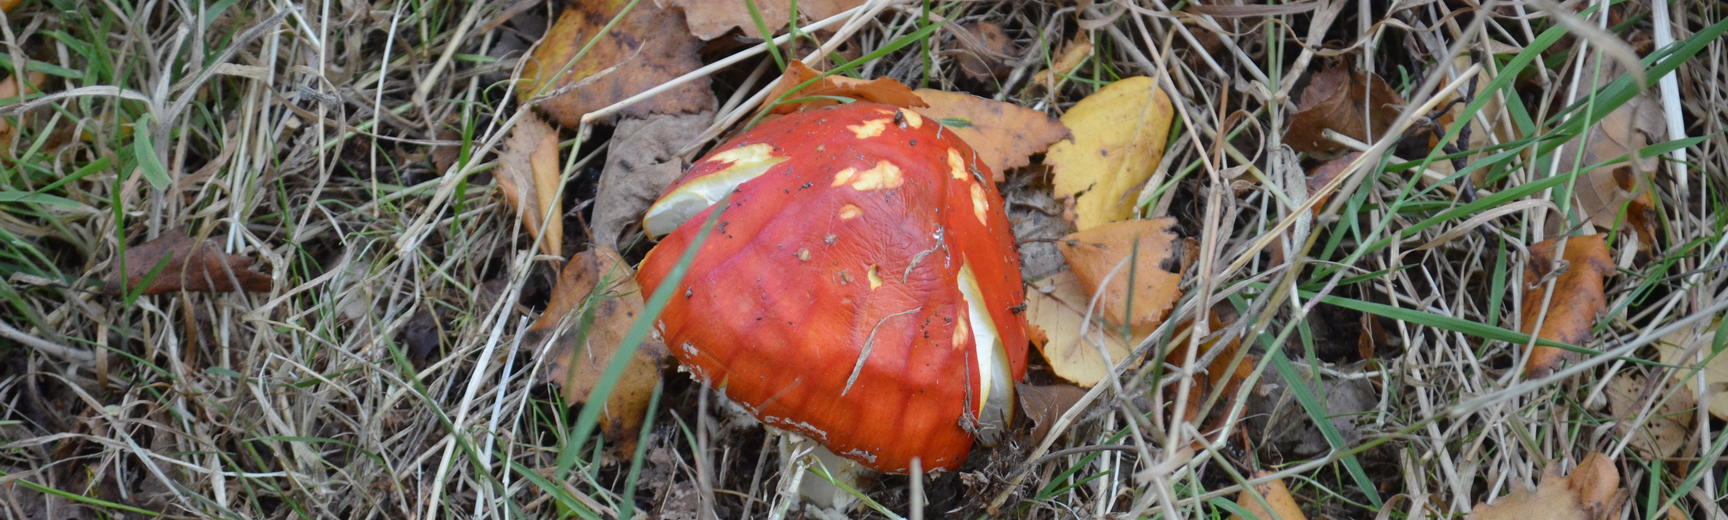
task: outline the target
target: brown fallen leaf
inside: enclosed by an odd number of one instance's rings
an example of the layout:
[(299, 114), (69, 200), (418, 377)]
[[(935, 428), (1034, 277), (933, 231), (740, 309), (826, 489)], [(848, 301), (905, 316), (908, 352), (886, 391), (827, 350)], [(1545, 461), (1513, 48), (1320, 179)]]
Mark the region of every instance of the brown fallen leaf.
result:
[[(1524, 274), (1525, 291), (1521, 309), (1520, 331), (1540, 338), (1573, 345), (1585, 345), (1590, 339), (1597, 314), (1605, 308), (1604, 278), (1615, 271), (1605, 240), (1605, 234), (1570, 237), (1567, 241), (1562, 264), (1556, 264), (1556, 248), (1561, 237), (1551, 238), (1531, 247)], [(1538, 376), (1552, 371), (1569, 351), (1555, 347), (1536, 345), (1524, 369), (1525, 376)], [(1547, 279), (1554, 277), (1553, 296), (1548, 302), (1546, 315), (1539, 330), (1535, 328), (1548, 291)]]
[(1058, 241), (1057, 245), (1077, 279), (1094, 295), (1103, 292), (1098, 314), (1114, 324), (1128, 326), (1136, 338), (1146, 336), (1159, 326), (1182, 295), (1180, 285), (1185, 266), (1185, 244), (1175, 232), (1175, 218), (1162, 217), (1156, 219), (1116, 222), (1073, 233)]
[[(1216, 406), (1211, 410), (1201, 410), (1209, 396), (1215, 394), (1221, 396), (1217, 403), (1228, 403), (1225, 399), (1235, 394), (1243, 381), (1252, 374), (1257, 359), (1254, 355), (1243, 354), (1243, 358), (1232, 371), (1230, 365), (1242, 347), (1240, 335), (1230, 335), (1222, 347), (1218, 344), (1226, 336), (1217, 336), (1202, 340), (1195, 354), (1198, 361), (1219, 349), (1223, 350), (1212, 357), (1205, 370), (1191, 377), (1190, 393), (1186, 402), (1172, 403), (1172, 408), (1182, 412), (1180, 420), (1190, 422), (1202, 419), (1204, 415), (1213, 415), (1213, 423), (1207, 425), (1206, 431), (1216, 431), (1225, 417), (1210, 412), (1229, 405)], [(1165, 357), (1165, 362), (1174, 367), (1185, 367), (1187, 352), (1187, 343), (1171, 345)], [(1208, 330), (1214, 333), (1223, 329), (1229, 324), (1219, 310), (1220, 306), (1208, 312)], [(1173, 399), (1177, 398), (1178, 382), (1173, 381), (1164, 389), (1166, 397)], [(1179, 325), (1185, 328), (1193, 326), (1191, 321)]]
[(1376, 75), (1354, 70), (1348, 63), (1337, 63), (1315, 74), (1301, 93), (1296, 112), (1290, 116), (1284, 139), (1295, 151), (1314, 154), (1328, 154), (1343, 150), (1344, 146), (1324, 137), (1323, 131), (1329, 129), (1364, 142), (1383, 136), (1386, 129), (1398, 115), (1405, 101)]
[(120, 275), (110, 280), (106, 289), (112, 294), (137, 290), (153, 272), (157, 275), (142, 289), (141, 294), (155, 294), (173, 292), (270, 292), (274, 282), (271, 277), (251, 268), (252, 260), (245, 256), (224, 253), (220, 242), (211, 237), (201, 241), (190, 237), (180, 230), (172, 230), (142, 244), (126, 248), (122, 284)]
[(962, 49), (956, 59), (962, 73), (974, 81), (986, 82), (1005, 76), (1011, 69), (1002, 61), (1016, 54), (1012, 40), (999, 23), (979, 21), (962, 25), (955, 33), (957, 41)]
[(526, 114), (513, 130), (500, 155), (498, 168), (495, 177), (499, 190), (520, 218), (524, 227), (532, 237), (544, 236), (540, 243), (541, 252), (554, 256), (562, 255), (562, 207), (558, 197), (561, 175), (558, 147), (559, 142), (556, 130), (531, 114)]
[[(866, 80), (834, 75), (824, 77), (817, 71), (800, 61), (792, 61), (767, 98), (771, 102), (778, 100), (782, 101), (768, 109), (771, 114), (784, 114), (835, 105), (840, 101), (821, 96), (841, 97), (908, 108), (926, 107), (926, 103), (908, 87), (894, 79), (883, 77), (872, 80)], [(798, 86), (818, 77), (813, 83), (793, 91)]]
[[(1695, 378), (1702, 377), (1705, 394), (1710, 397), (1708, 412), (1718, 419), (1728, 420), (1728, 349), (1721, 352), (1713, 351), (1715, 331), (1721, 326), (1719, 322), (1705, 326), (1682, 329), (1662, 338), (1657, 344), (1662, 363), (1682, 367), (1671, 372), (1693, 403), (1702, 401)], [(1701, 367), (1695, 373), (1691, 367)]]
[[(1579, 166), (1595, 164), (1626, 155), (1630, 160), (1617, 164), (1591, 169), (1580, 177), (1575, 191), (1578, 209), (1601, 231), (1629, 228), (1637, 235), (1639, 248), (1647, 252), (1656, 242), (1659, 223), (1651, 183), (1660, 165), (1658, 157), (1639, 157), (1638, 152), (1648, 145), (1665, 140), (1666, 130), (1660, 103), (1652, 90), (1635, 96), (1607, 115), (1584, 136), (1562, 147), (1556, 152), (1563, 162), (1562, 170), (1570, 170), (1576, 159)], [(1616, 69), (1604, 73), (1619, 75)]]
[[(561, 272), (545, 311), (530, 328), (522, 344), (539, 348), (553, 333), (558, 332), (556, 343), (551, 347), (556, 359), (548, 365), (548, 382), (559, 386), (566, 403), (572, 405), (586, 401), (613, 358), (622, 340), (635, 321), (643, 312), (644, 301), (630, 267), (611, 249), (593, 249), (575, 255)], [(608, 398), (600, 420), (601, 431), (620, 453), (632, 453), (654, 389), (660, 381), (662, 367), (669, 354), (659, 342), (648, 338), (636, 350)], [(586, 331), (578, 330), (584, 319), (592, 319)]]
[(1019, 397), (1019, 403), (1025, 417), (1034, 422), (1030, 438), (1033, 443), (1042, 441), (1062, 415), (1085, 395), (1087, 390), (1071, 384), (1061, 383), (1046, 385), (1037, 385), (1025, 383), (1016, 383), (1016, 393)]
[(1071, 272), (1063, 272), (1034, 283), (1027, 293), (1026, 319), (1035, 331), (1031, 338), (1057, 376), (1085, 388), (1090, 388), (1110, 375), (1112, 367), (1129, 356), (1131, 350), (1122, 335), (1100, 321), (1089, 319), (1087, 289)]
[(590, 222), (595, 246), (617, 248), (628, 230), (639, 228), (643, 214), (661, 195), (665, 188), (683, 174), (690, 164), (679, 152), (698, 137), (713, 121), (712, 113), (693, 114), (663, 114), (639, 118), (627, 118), (619, 121), (609, 142), (607, 158), (599, 179)]
[(1555, 467), (1551, 466), (1545, 471), (1540, 484), (1533, 490), (1519, 489), (1490, 503), (1480, 503), (1469, 513), (1468, 520), (1603, 520), (1618, 517), (1624, 493), (1620, 490), (1618, 474), (1613, 462), (1601, 453), (1591, 452), (1567, 477), (1560, 477)]
[(8, 12), (18, 5), (22, 3), (23, 0), (0, 0), (0, 11), (4, 11)]
[(1050, 147), (1045, 162), (1053, 166), (1053, 194), (1070, 200), (1071, 216), (1079, 231), (1130, 218), (1138, 205), (1141, 188), (1151, 177), (1161, 160), (1168, 140), (1174, 114), (1170, 98), (1152, 77), (1137, 76), (1111, 83), (1076, 103), (1060, 120), (1073, 134), (1072, 140), (1059, 141)]
[[(1361, 152), (1352, 152), (1322, 163), (1309, 172), (1307, 179), (1307, 185), (1310, 193), (1314, 193), (1344, 172), (1347, 166), (1359, 156)], [(1312, 210), (1313, 216), (1319, 216), (1324, 209), (1329, 200), (1331, 193), (1320, 195), (1320, 200), (1315, 203)]]
[[(681, 7), (688, 22), (687, 28), (689, 33), (703, 40), (711, 40), (725, 34), (735, 27), (741, 29), (746, 36), (759, 39), (763, 37), (750, 13), (744, 0), (668, 0), (667, 5)], [(796, 3), (801, 24), (827, 18), (862, 4), (865, 0), (801, 0)], [(771, 32), (778, 34), (786, 30), (791, 14), (791, 0), (749, 0), (754, 2), (763, 19), (763, 23)]]
[(1640, 374), (1622, 373), (1609, 380), (1603, 390), (1608, 402), (1610, 412), (1620, 424), (1619, 432), (1630, 438), (1629, 444), (1644, 458), (1654, 460), (1666, 460), (1671, 458), (1685, 446), (1694, 416), (1692, 412), (1697, 404), (1690, 394), (1683, 391), (1676, 394), (1652, 411), (1647, 420), (1636, 430), (1631, 429), (1632, 424), (1648, 400), (1664, 397), (1655, 390), (1667, 390), (1666, 386), (1649, 384), (1646, 377)]
[(967, 94), (928, 89), (919, 89), (913, 92), (929, 105), (917, 111), (941, 122), (964, 140), (993, 171), (995, 182), (1002, 182), (1005, 170), (1025, 166), (1030, 163), (1030, 155), (1044, 152), (1053, 143), (1071, 137), (1066, 127), (1043, 112)]
[[(1236, 503), (1251, 514), (1250, 518), (1256, 520), (1307, 520), (1305, 516), (1281, 478), (1254, 486), (1255, 491), (1263, 497), (1265, 503), (1255, 498), (1246, 490), (1239, 493)], [(1245, 520), (1241, 515), (1232, 515), (1232, 520)], [(1266, 476), (1267, 472), (1257, 472), (1255, 478)]]
[[(682, 14), (653, 2), (640, 2), (605, 36), (599, 39), (586, 55), (571, 63), (578, 53), (630, 0), (600, 0), (569, 3), (523, 64), (517, 95), (523, 103), (545, 95), (557, 94), (539, 105), (557, 123), (574, 129), (584, 115), (670, 81), (702, 66), (697, 54), (700, 44), (695, 38), (665, 28), (682, 26)], [(640, 116), (656, 113), (684, 113), (714, 110), (716, 102), (706, 77), (682, 84), (656, 96), (623, 109), (623, 116)]]
[(1090, 38), (1088, 31), (1080, 31), (1074, 38), (1065, 44), (1062, 50), (1051, 63), (1049, 68), (1037, 74), (1035, 84), (1042, 86), (1045, 91), (1053, 91), (1059, 83), (1072, 73), (1089, 57), (1093, 54), (1094, 47)]

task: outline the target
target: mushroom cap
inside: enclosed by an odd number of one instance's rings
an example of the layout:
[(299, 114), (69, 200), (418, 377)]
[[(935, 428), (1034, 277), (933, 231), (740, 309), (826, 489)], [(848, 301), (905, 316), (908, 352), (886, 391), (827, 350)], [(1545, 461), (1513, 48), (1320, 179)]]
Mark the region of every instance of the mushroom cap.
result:
[(765, 423), (809, 436), (841, 455), (881, 472), (905, 473), (915, 456), (928, 469), (953, 469), (963, 462), (976, 436), (987, 441), (1005, 425), (1014, 410), (1013, 383), (1025, 373), (1026, 349), (1022, 278), (1011, 229), (989, 171), (968, 146), (934, 119), (887, 105), (857, 103), (783, 116), (745, 133), (700, 160), (648, 211), (643, 228), (666, 237), (644, 259), (637, 276), (644, 291), (653, 292), (679, 261), (717, 202), (730, 192), (732, 198), (660, 317), (660, 330), (670, 350), (697, 379), (727, 395)]

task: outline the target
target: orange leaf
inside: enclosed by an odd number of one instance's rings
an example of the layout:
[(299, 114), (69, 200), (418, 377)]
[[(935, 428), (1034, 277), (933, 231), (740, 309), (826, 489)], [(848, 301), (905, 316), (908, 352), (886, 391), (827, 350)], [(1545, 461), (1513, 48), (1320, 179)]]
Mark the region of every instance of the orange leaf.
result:
[[(1259, 520), (1307, 520), (1305, 516), (1281, 479), (1275, 479), (1269, 482), (1254, 486), (1256, 492), (1264, 498), (1264, 506), (1261, 500), (1256, 499), (1246, 490), (1239, 493), (1236, 503), (1251, 513), (1250, 517)], [(1232, 520), (1241, 520), (1245, 517), (1232, 515)], [(1263, 472), (1256, 474), (1256, 477), (1263, 476)]]
[(531, 237), (539, 237), (543, 231), (546, 235), (540, 244), (543, 253), (554, 256), (562, 254), (561, 241), (563, 236), (561, 203), (558, 198), (558, 189), (561, 180), (557, 132), (532, 114), (528, 114), (517, 124), (500, 155), (499, 166), (495, 177), (499, 190), (517, 213)]
[(1405, 101), (1376, 75), (1352, 70), (1349, 65), (1340, 63), (1315, 74), (1301, 94), (1297, 112), (1291, 115), (1285, 141), (1298, 152), (1315, 153), (1330, 153), (1342, 150), (1343, 146), (1324, 137), (1323, 131), (1329, 129), (1364, 142), (1380, 137), (1398, 114)]
[(1071, 234), (1056, 243), (1076, 276), (1093, 295), (1103, 290), (1100, 313), (1105, 319), (1117, 324), (1129, 326), (1135, 337), (1142, 337), (1152, 332), (1163, 320), (1181, 296), (1180, 283), (1185, 266), (1184, 257), (1187, 248), (1174, 231), (1175, 219), (1168, 217), (1146, 220), (1134, 220), (1107, 224)]
[(1570, 475), (1562, 478), (1552, 465), (1546, 470), (1539, 486), (1533, 490), (1517, 490), (1489, 504), (1478, 504), (1470, 513), (1467, 520), (1602, 520), (1618, 517), (1623, 494), (1619, 487), (1619, 477), (1613, 462), (1601, 453), (1591, 452)]
[(795, 91), (790, 91), (795, 87), (822, 75), (800, 61), (792, 61), (770, 94), (768, 101), (790, 101), (796, 99), (818, 97), (814, 99), (780, 103), (769, 108), (771, 114), (784, 114), (839, 104), (837, 100), (821, 98), (817, 96), (841, 97), (907, 108), (925, 107), (926, 103), (907, 86), (893, 79), (884, 77), (873, 80), (865, 80), (834, 75), (824, 77)]
[[(1604, 278), (1615, 271), (1605, 241), (1605, 234), (1569, 237), (1563, 257), (1565, 264), (1556, 265), (1556, 248), (1561, 237), (1552, 238), (1532, 246), (1525, 267), (1525, 291), (1521, 310), (1520, 331), (1527, 334), (1534, 333), (1540, 338), (1573, 345), (1582, 345), (1589, 342), (1596, 315), (1605, 308)], [(1539, 345), (1534, 347), (1524, 371), (1526, 375), (1539, 375), (1552, 371), (1568, 350)], [(1545, 316), (1536, 330), (1544, 299), (1548, 299)], [(1549, 277), (1554, 277), (1552, 298), (1547, 298)]]
[(108, 290), (112, 293), (137, 289), (153, 272), (157, 274), (143, 290), (141, 294), (154, 294), (183, 291), (188, 292), (265, 292), (271, 289), (273, 281), (269, 276), (249, 268), (253, 261), (245, 256), (223, 253), (221, 244), (213, 238), (197, 241), (178, 230), (172, 230), (142, 244), (125, 249), (124, 287), (117, 279), (109, 282)]
[[(17, 76), (9, 76), (0, 81), (0, 100), (6, 100), (6, 104), (15, 103), (22, 94), (39, 92), (39, 87), (47, 79), (44, 73), (36, 71), (30, 71), (24, 76), (30, 88), (26, 91), (19, 83)], [(9, 147), (17, 131), (8, 120), (0, 118), (0, 146)]]
[(1024, 166), (1030, 163), (1030, 156), (1045, 151), (1051, 144), (1071, 136), (1066, 127), (1043, 112), (967, 94), (928, 89), (918, 89), (914, 93), (929, 105), (917, 111), (940, 121), (970, 146), (995, 174), (994, 182), (1002, 182), (1004, 170)]
[[(567, 404), (585, 402), (608, 366), (633, 322), (643, 313), (644, 302), (630, 267), (611, 249), (596, 249), (582, 252), (571, 258), (561, 273), (544, 313), (534, 323), (524, 341), (525, 345), (540, 346), (555, 332), (560, 332), (553, 347), (556, 358), (548, 367), (548, 381), (559, 386)], [(651, 339), (644, 341), (634, 354), (606, 402), (600, 422), (603, 434), (624, 454), (633, 451), (647, 407), (661, 376), (661, 368), (667, 355), (663, 345)], [(591, 326), (585, 331), (574, 330), (582, 322), (581, 314), (592, 310)], [(592, 302), (591, 309), (584, 308), (585, 302)], [(586, 341), (578, 345), (579, 336)]]
[[(600, 0), (569, 3), (523, 64), (518, 96), (523, 103), (543, 95), (558, 94), (539, 105), (552, 119), (567, 127), (577, 127), (583, 115), (667, 82), (702, 66), (697, 53), (701, 44), (693, 37), (665, 28), (682, 26), (682, 14), (653, 2), (640, 2), (580, 59), (573, 62), (579, 52), (630, 0)], [(716, 103), (706, 77), (680, 85), (621, 111), (624, 115), (641, 116), (656, 113), (685, 113), (712, 110)]]

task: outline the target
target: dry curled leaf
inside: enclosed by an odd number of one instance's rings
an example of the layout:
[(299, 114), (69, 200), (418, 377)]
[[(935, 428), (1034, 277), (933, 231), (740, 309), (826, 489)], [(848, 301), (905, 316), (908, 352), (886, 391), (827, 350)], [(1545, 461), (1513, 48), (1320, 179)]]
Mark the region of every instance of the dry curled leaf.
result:
[[(1352, 152), (1320, 164), (1310, 171), (1307, 178), (1307, 185), (1310, 193), (1316, 192), (1344, 172), (1349, 165), (1360, 156), (1360, 152)], [(1320, 200), (1315, 203), (1312, 210), (1313, 216), (1319, 216), (1327, 204), (1332, 193), (1320, 194)]]
[[(926, 107), (926, 103), (907, 86), (891, 78), (883, 77), (872, 80), (865, 80), (835, 75), (825, 76), (800, 61), (792, 61), (767, 98), (770, 102), (783, 101), (770, 107), (769, 112), (775, 114), (784, 114), (835, 105), (840, 101), (826, 97), (840, 97), (907, 108)], [(821, 78), (795, 91), (791, 90), (815, 78)]]
[[(1207, 312), (1208, 333), (1198, 344), (1194, 353), (1196, 361), (1210, 358), (1205, 370), (1194, 374), (1190, 379), (1190, 394), (1185, 402), (1176, 403), (1179, 382), (1172, 382), (1163, 389), (1166, 397), (1172, 399), (1171, 408), (1181, 412), (1180, 420), (1192, 422), (1211, 414), (1213, 422), (1204, 430), (1210, 432), (1220, 431), (1216, 427), (1227, 417), (1214, 413), (1219, 407), (1228, 408), (1227, 404), (1216, 406), (1210, 410), (1201, 410), (1211, 394), (1221, 396), (1218, 403), (1227, 403), (1226, 399), (1236, 394), (1242, 382), (1251, 375), (1257, 362), (1256, 357), (1242, 352), (1241, 335), (1215, 334), (1228, 326), (1222, 305)], [(1164, 361), (1174, 368), (1186, 367), (1189, 343), (1185, 341), (1170, 347)], [(1199, 332), (1192, 328), (1194, 321), (1189, 321), (1180, 325), (1192, 334)], [(1243, 356), (1240, 362), (1234, 359), (1239, 353)], [(1232, 361), (1236, 361), (1235, 368), (1231, 368)]]
[(1054, 194), (1071, 200), (1072, 217), (1079, 231), (1130, 218), (1136, 207), (1141, 186), (1150, 178), (1161, 160), (1171, 127), (1173, 112), (1171, 100), (1152, 77), (1131, 77), (1108, 85), (1078, 102), (1060, 120), (1072, 133), (1073, 139), (1058, 142), (1050, 147), (1045, 161), (1054, 167)]
[(1088, 313), (1088, 289), (1070, 272), (1064, 272), (1034, 283), (1027, 293), (1027, 320), (1034, 330), (1032, 339), (1057, 376), (1085, 388), (1089, 388), (1111, 375), (1111, 368), (1127, 357), (1132, 351), (1121, 334), (1093, 318), (1099, 313)]
[[(1281, 478), (1254, 486), (1255, 492), (1261, 495), (1265, 502), (1257, 499), (1246, 490), (1239, 493), (1236, 503), (1251, 514), (1250, 518), (1257, 520), (1307, 520), (1305, 516)], [(1232, 515), (1232, 520), (1245, 520), (1241, 515)], [(1267, 472), (1260, 472), (1255, 474), (1256, 478), (1266, 476)]]
[(1638, 428), (1633, 429), (1634, 423), (1647, 402), (1663, 398), (1668, 387), (1664, 385), (1649, 385), (1646, 377), (1640, 374), (1620, 373), (1608, 381), (1603, 390), (1608, 402), (1610, 412), (1619, 424), (1621, 434), (1630, 438), (1629, 444), (1643, 457), (1653, 460), (1668, 460), (1684, 448), (1693, 420), (1696, 403), (1690, 394), (1683, 391), (1666, 400), (1654, 409), (1645, 421), (1637, 424)]
[(1012, 69), (1002, 60), (1015, 54), (1013, 41), (999, 24), (987, 21), (979, 21), (963, 25), (955, 34), (957, 41), (962, 49), (956, 60), (962, 73), (975, 81), (988, 81), (1005, 76)]
[[(586, 114), (665, 83), (702, 66), (697, 53), (701, 43), (689, 36), (665, 28), (681, 26), (683, 15), (675, 10), (659, 6), (654, 2), (639, 2), (579, 60), (572, 61), (583, 47), (630, 2), (626, 0), (601, 0), (570, 3), (543, 37), (531, 55), (525, 57), (517, 96), (524, 102), (544, 96), (556, 94), (539, 105), (555, 122), (573, 129)], [(683, 113), (713, 110), (716, 102), (706, 77), (682, 84), (622, 110), (623, 115), (640, 116), (656, 113)]]
[[(1671, 372), (1693, 403), (1701, 402), (1705, 396), (1709, 398), (1709, 413), (1719, 419), (1728, 420), (1728, 350), (1715, 351), (1714, 335), (1721, 323), (1714, 323), (1708, 326), (1681, 329), (1663, 338), (1657, 343), (1662, 363), (1682, 367)], [(1699, 394), (1699, 383), (1696, 379), (1702, 377), (1703, 395)], [(1691, 367), (1700, 367), (1695, 373)]]
[(1666, 131), (1661, 105), (1652, 90), (1631, 97), (1627, 102), (1605, 116), (1580, 139), (1560, 148), (1557, 153), (1563, 162), (1562, 170), (1569, 170), (1575, 159), (1579, 166), (1598, 164), (1624, 156), (1629, 157), (1627, 161), (1591, 169), (1580, 176), (1575, 192), (1578, 210), (1585, 214), (1594, 226), (1604, 231), (1628, 227), (1637, 235), (1639, 248), (1647, 250), (1654, 245), (1657, 237), (1658, 219), (1651, 183), (1660, 165), (1657, 157), (1639, 157), (1639, 151), (1653, 143), (1663, 141)]
[[(531, 327), (523, 345), (538, 347), (556, 334), (556, 342), (552, 347), (556, 359), (548, 366), (548, 381), (562, 388), (561, 394), (568, 405), (585, 402), (616, 354), (624, 337), (643, 311), (644, 302), (630, 267), (611, 249), (593, 249), (574, 255), (561, 273), (545, 311)], [(632, 452), (654, 389), (659, 382), (667, 353), (661, 343), (648, 339), (637, 348), (605, 404), (600, 424), (602, 433), (623, 453)], [(590, 325), (583, 331), (580, 324), (589, 320)]]
[(558, 194), (561, 176), (561, 169), (558, 154), (558, 138), (556, 130), (531, 114), (527, 114), (514, 128), (501, 153), (495, 178), (498, 188), (521, 220), (524, 228), (534, 237), (545, 235), (540, 244), (542, 253), (554, 256), (562, 254), (562, 209)]
[(1314, 75), (1300, 96), (1296, 111), (1291, 118), (1283, 140), (1298, 152), (1326, 154), (1343, 150), (1344, 146), (1325, 138), (1323, 132), (1328, 129), (1364, 142), (1383, 136), (1386, 129), (1398, 115), (1404, 103), (1403, 99), (1376, 75), (1354, 70), (1346, 63), (1337, 63)]
[(1031, 420), (1033, 424), (1030, 440), (1035, 443), (1043, 440), (1058, 420), (1086, 394), (1087, 390), (1071, 384), (1061, 383), (1046, 385), (1037, 385), (1025, 383), (1016, 383), (1016, 391), (1023, 416)]
[(1029, 165), (1031, 155), (1044, 152), (1051, 144), (1071, 136), (1066, 127), (1043, 112), (967, 94), (928, 89), (918, 89), (914, 93), (929, 105), (917, 111), (941, 122), (949, 130), (961, 137), (994, 172), (996, 181), (1001, 183), (1005, 170)]
[(1065, 44), (1061, 52), (1051, 63), (1050, 67), (1036, 75), (1036, 84), (1041, 86), (1047, 91), (1053, 91), (1059, 83), (1080, 66), (1086, 59), (1092, 55), (1094, 49), (1088, 31), (1080, 31), (1074, 38)]
[[(1596, 317), (1605, 307), (1604, 278), (1615, 271), (1603, 234), (1568, 237), (1563, 258), (1556, 258), (1556, 249), (1562, 237), (1548, 239), (1529, 248), (1531, 256), (1526, 262), (1524, 277), (1525, 289), (1521, 310), (1520, 331), (1540, 338), (1571, 345), (1583, 345), (1589, 341)], [(1523, 372), (1528, 376), (1545, 374), (1554, 369), (1569, 352), (1560, 348), (1536, 345)], [(1549, 278), (1553, 279), (1553, 295), (1549, 299)], [(1540, 316), (1541, 328), (1536, 329)]]
[(1468, 516), (1468, 520), (1602, 520), (1618, 517), (1623, 492), (1619, 489), (1619, 477), (1613, 462), (1601, 453), (1591, 452), (1567, 477), (1561, 477), (1552, 465), (1545, 471), (1540, 484), (1533, 490), (1517, 490), (1488, 504), (1478, 504)]
[(1128, 326), (1136, 338), (1143, 337), (1159, 326), (1182, 295), (1180, 287), (1184, 267), (1185, 245), (1175, 232), (1175, 218), (1164, 217), (1156, 219), (1117, 222), (1073, 233), (1058, 241), (1057, 245), (1077, 279), (1093, 294), (1101, 297), (1098, 315), (1115, 324)]
[(663, 114), (640, 118), (627, 118), (619, 121), (609, 142), (606, 162), (601, 174), (590, 220), (595, 246), (616, 248), (628, 230), (639, 228), (642, 216), (668, 185), (677, 179), (691, 165), (678, 153), (699, 137), (712, 121), (712, 113), (693, 114)]
[[(124, 256), (124, 271), (107, 285), (110, 293), (137, 291), (142, 294), (155, 294), (173, 292), (265, 292), (271, 290), (273, 283), (271, 277), (251, 268), (252, 260), (247, 257), (222, 252), (222, 244), (213, 238), (195, 240), (180, 230), (172, 230), (142, 244), (126, 248)], [(139, 291), (138, 286), (145, 284), (147, 279), (149, 284)], [(115, 268), (121, 267), (117, 260)]]
[[(682, 7), (687, 20), (689, 33), (703, 40), (711, 40), (725, 34), (734, 28), (741, 29), (746, 36), (759, 39), (763, 38), (744, 0), (668, 0), (667, 5)], [(796, 3), (801, 24), (827, 18), (862, 4), (864, 0), (801, 0)], [(772, 32), (777, 34), (786, 30), (791, 16), (791, 0), (747, 0), (754, 2), (766, 27)]]

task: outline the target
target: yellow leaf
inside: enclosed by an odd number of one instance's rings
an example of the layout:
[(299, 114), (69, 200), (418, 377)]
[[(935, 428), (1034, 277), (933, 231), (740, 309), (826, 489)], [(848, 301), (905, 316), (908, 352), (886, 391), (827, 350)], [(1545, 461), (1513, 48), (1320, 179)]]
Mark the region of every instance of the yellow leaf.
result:
[(1622, 495), (1619, 485), (1619, 478), (1613, 462), (1601, 453), (1591, 452), (1568, 477), (1561, 478), (1552, 465), (1545, 473), (1539, 486), (1533, 490), (1517, 490), (1489, 504), (1478, 504), (1470, 513), (1467, 520), (1601, 520), (1617, 518)]
[(1054, 192), (1059, 197), (1069, 199), (1077, 229), (1084, 230), (1106, 223), (1125, 220), (1132, 216), (1140, 189), (1159, 164), (1170, 130), (1173, 114), (1171, 101), (1152, 77), (1132, 77), (1108, 85), (1074, 105), (1060, 120), (1073, 134), (1073, 140), (1058, 142), (1050, 148), (1046, 159), (1054, 168)]
[(531, 236), (539, 237), (544, 230), (545, 237), (541, 242), (541, 250), (546, 254), (556, 256), (561, 254), (562, 222), (562, 210), (558, 195), (560, 176), (557, 133), (553, 128), (530, 114), (517, 124), (504, 146), (496, 176), (499, 190), (517, 213)]
[[(1264, 498), (1264, 505), (1245, 490), (1239, 494), (1236, 503), (1251, 513), (1251, 518), (1259, 520), (1307, 520), (1305, 516), (1281, 479), (1277, 479), (1255, 486), (1255, 490)], [(1232, 520), (1245, 520), (1241, 515), (1232, 515)]]
[[(1702, 377), (1706, 393), (1710, 396), (1709, 413), (1719, 419), (1728, 420), (1728, 351), (1712, 354), (1714, 334), (1718, 324), (1713, 324), (1706, 328), (1683, 329), (1665, 337), (1657, 343), (1662, 363), (1683, 367), (1672, 372), (1676, 378), (1685, 378), (1680, 383), (1695, 400), (1701, 400), (1697, 394), (1698, 383), (1693, 379), (1691, 367), (1702, 366), (1695, 377)], [(1694, 357), (1686, 353), (1695, 346), (1697, 350)]]
[[(1089, 388), (1109, 376), (1112, 366), (1127, 357), (1131, 351), (1121, 335), (1105, 324), (1088, 319), (1087, 306), (1089, 301), (1085, 287), (1071, 272), (1063, 272), (1033, 284), (1033, 289), (1027, 293), (1027, 320), (1034, 328), (1042, 331), (1043, 341), (1038, 341), (1034, 332), (1035, 342), (1057, 376), (1083, 387)], [(1101, 350), (1110, 357), (1106, 362)]]

